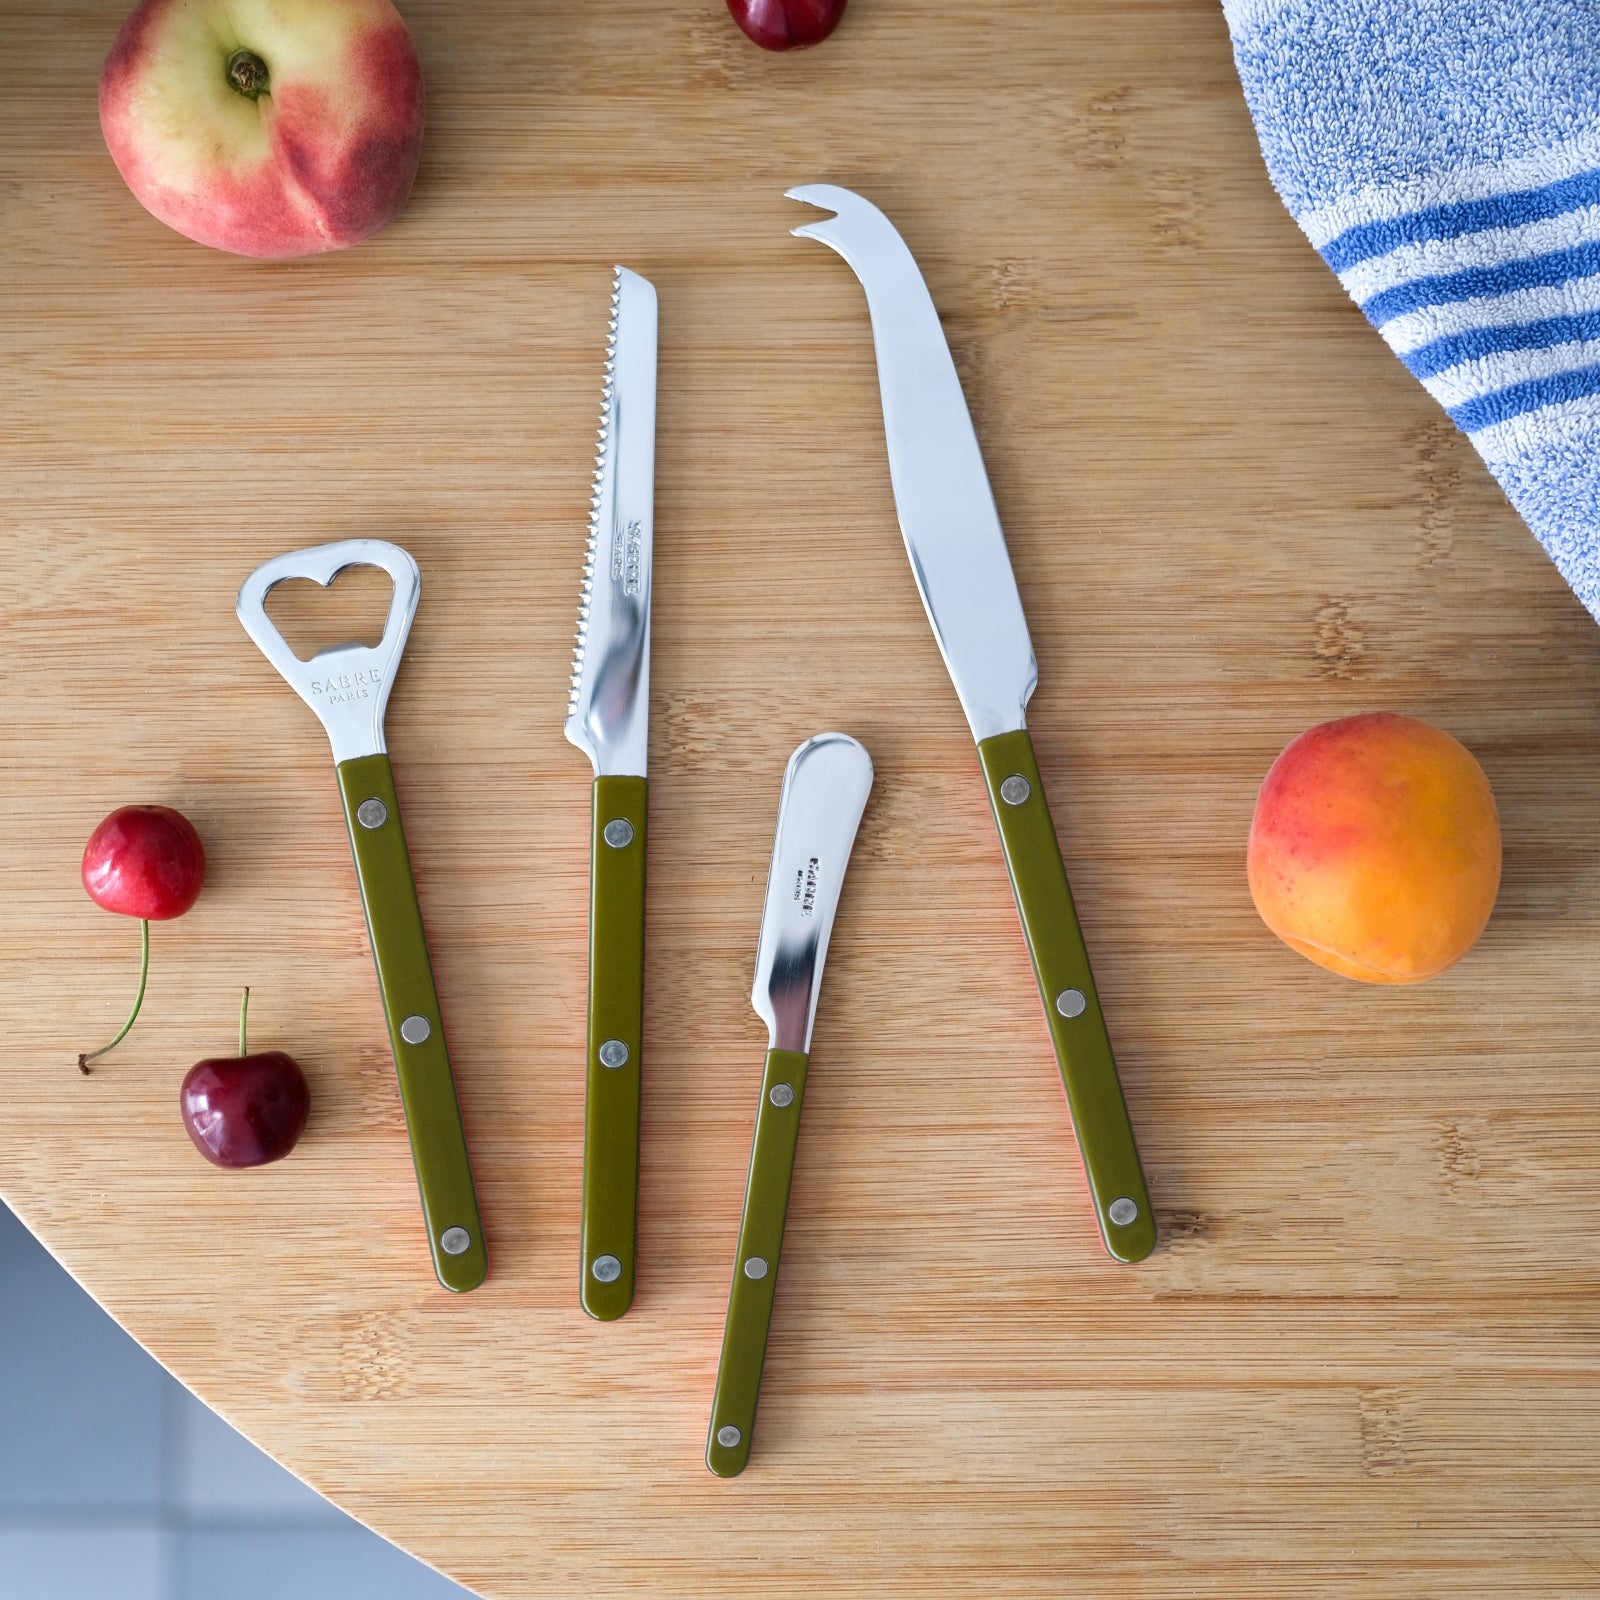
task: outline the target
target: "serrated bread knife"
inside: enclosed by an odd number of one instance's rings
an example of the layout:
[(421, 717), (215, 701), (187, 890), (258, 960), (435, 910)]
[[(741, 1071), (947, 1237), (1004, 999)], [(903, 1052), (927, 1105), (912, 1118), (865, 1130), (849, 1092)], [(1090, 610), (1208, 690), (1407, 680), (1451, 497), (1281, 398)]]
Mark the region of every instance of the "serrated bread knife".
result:
[(707, 1466), (719, 1477), (736, 1477), (748, 1461), (783, 1240), (820, 979), (845, 871), (872, 782), (873, 767), (865, 748), (844, 734), (826, 733), (805, 741), (791, 756), (783, 783), (758, 948), (752, 1005), (768, 1026), (769, 1035), (706, 1451)]
[(1025, 719), (1025, 708), (1037, 682), (1036, 660), (998, 515), (960, 382), (926, 285), (910, 251), (889, 221), (863, 197), (834, 185), (810, 185), (787, 190), (788, 196), (836, 214), (791, 230), (830, 246), (848, 262), (865, 289), (875, 346), (891, 480), (900, 526), (924, 606), (977, 746), (1056, 1052), (1099, 1226), (1109, 1254), (1123, 1262), (1144, 1259), (1155, 1245), (1154, 1220), (1125, 1102)]
[[(420, 574), (413, 558), (398, 546), (381, 540), (355, 539), (292, 552), (269, 561), (252, 573), (238, 593), (237, 614), (248, 635), (318, 717), (330, 737), (436, 1275), (445, 1288), (460, 1292), (475, 1289), (487, 1276), (487, 1254), (433, 974), (385, 742), (384, 712), (420, 595)], [(377, 648), (352, 643), (323, 650), (306, 662), (297, 657), (264, 612), (265, 596), (279, 582), (302, 578), (326, 587), (342, 571), (362, 564), (387, 571), (394, 585), (383, 637)]]
[(657, 296), (650, 282), (619, 265), (613, 288), (587, 551), (565, 734), (593, 762), (589, 993), (580, 1247), (580, 1304), (592, 1317), (612, 1321), (627, 1312), (635, 1289), (644, 970), (647, 765), (657, 348)]

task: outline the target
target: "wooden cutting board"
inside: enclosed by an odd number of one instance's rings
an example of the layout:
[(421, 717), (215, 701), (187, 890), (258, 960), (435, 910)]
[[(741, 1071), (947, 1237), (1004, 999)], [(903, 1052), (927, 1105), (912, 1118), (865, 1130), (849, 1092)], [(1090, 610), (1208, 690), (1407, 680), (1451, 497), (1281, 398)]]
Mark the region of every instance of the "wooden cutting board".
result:
[[(0, 592), (5, 793), (0, 1192), (108, 1309), (207, 1402), (355, 1515), (495, 1600), (589, 1597), (1600, 1596), (1600, 853), (1600, 636), (1457, 434), (1351, 307), (1270, 191), (1212, 0), (1109, 6), (1078, 0), (856, 0), (833, 41), (791, 59), (750, 47), (715, 0), (406, 0), (430, 84), (429, 140), (410, 210), (374, 242), (329, 258), (265, 265), (191, 246), (139, 210), (101, 146), (94, 85), (123, 0), (0, 1), (6, 577)], [(861, 189), (901, 226), (941, 308), (987, 458), (1041, 665), (1031, 719), (1160, 1215), (1163, 1245), (1139, 1268), (1101, 1252), (972, 747), (914, 590), (893, 517), (863, 295), (840, 260), (786, 233), (804, 217), (781, 190), (821, 179)], [(560, 736), (612, 262), (659, 285), (661, 361), (641, 1279), (633, 1313), (601, 1327), (576, 1308), (590, 774)], [(238, 583), (269, 554), (353, 535), (394, 538), (419, 559), (425, 591), (388, 725), (491, 1240), (492, 1280), (460, 1300), (433, 1285), (325, 736), (235, 622)], [(1501, 905), (1475, 953), (1437, 982), (1389, 993), (1335, 979), (1277, 944), (1252, 912), (1242, 859), (1255, 788), (1282, 744), (1315, 721), (1375, 707), (1427, 717), (1469, 744), (1496, 786), (1507, 843)], [(764, 1041), (747, 999), (780, 772), (796, 742), (829, 727), (861, 737), (878, 772), (828, 963), (754, 1461), (739, 1481), (712, 1480), (701, 1459)], [(122, 802), (175, 803), (203, 832), (212, 874), (193, 914), (157, 929), (146, 1015), (90, 1079), (73, 1058), (115, 1031), (135, 981), (137, 930), (85, 899), (77, 859), (92, 825)], [(289, 1162), (244, 1176), (206, 1168), (181, 1132), (176, 1088), (195, 1058), (228, 1049), (243, 983), (258, 1047), (292, 1050), (313, 1080), (313, 1122)]]

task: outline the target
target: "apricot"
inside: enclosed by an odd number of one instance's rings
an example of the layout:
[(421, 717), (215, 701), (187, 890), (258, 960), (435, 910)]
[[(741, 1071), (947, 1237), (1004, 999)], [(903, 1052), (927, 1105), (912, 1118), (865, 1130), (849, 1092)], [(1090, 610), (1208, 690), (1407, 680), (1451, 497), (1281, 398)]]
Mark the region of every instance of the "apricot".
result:
[(1495, 904), (1501, 869), (1500, 825), (1490, 784), (1475, 757), (1451, 735), (1415, 718), (1380, 712), (1343, 718), (1314, 727), (1290, 742), (1268, 771), (1258, 796), (1248, 844), (1248, 879), (1254, 903), (1267, 926), (1293, 949), (1329, 970), (1370, 983), (1401, 984), (1429, 979), (1459, 961), (1478, 939)]

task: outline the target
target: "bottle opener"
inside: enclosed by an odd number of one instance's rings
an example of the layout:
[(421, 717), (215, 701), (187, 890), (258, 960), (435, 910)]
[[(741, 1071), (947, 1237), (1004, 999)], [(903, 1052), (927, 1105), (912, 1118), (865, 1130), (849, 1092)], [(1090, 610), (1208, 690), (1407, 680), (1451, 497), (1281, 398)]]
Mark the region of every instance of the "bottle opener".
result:
[[(330, 737), (435, 1269), (442, 1286), (461, 1293), (481, 1285), (487, 1273), (487, 1253), (426, 940), (384, 737), (384, 711), (420, 595), (420, 572), (410, 553), (385, 540), (355, 539), (290, 552), (265, 563), (249, 576), (239, 592), (237, 610), (242, 626), (274, 667), (316, 714)], [(394, 586), (382, 641), (376, 648), (353, 643), (329, 648), (304, 661), (294, 654), (264, 610), (266, 595), (281, 581), (304, 578), (325, 587), (345, 569), (372, 565), (388, 573)]]

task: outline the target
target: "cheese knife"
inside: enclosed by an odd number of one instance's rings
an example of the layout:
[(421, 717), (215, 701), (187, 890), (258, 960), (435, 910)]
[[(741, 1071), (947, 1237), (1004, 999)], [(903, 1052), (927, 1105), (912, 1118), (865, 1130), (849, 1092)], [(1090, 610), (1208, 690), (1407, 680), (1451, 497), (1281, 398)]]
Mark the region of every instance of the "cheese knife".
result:
[(923, 603), (977, 746), (1088, 1180), (1094, 1211), (1108, 1253), (1130, 1263), (1148, 1256), (1156, 1242), (1154, 1221), (1133, 1132), (1024, 714), (1037, 682), (1036, 660), (1011, 563), (967, 405), (935, 308), (914, 257), (889, 220), (860, 194), (821, 183), (790, 189), (787, 196), (835, 214), (791, 230), (835, 249), (855, 272), (866, 293), (876, 354), (891, 480), (900, 526)]
[(629, 1310), (635, 1286), (643, 1005), (648, 723), (658, 298), (649, 281), (618, 265), (614, 280), (587, 548), (565, 735), (593, 764), (589, 988), (580, 1250), (580, 1304), (594, 1318), (613, 1321)]
[(870, 756), (856, 740), (837, 732), (809, 738), (791, 755), (783, 783), (760, 934), (752, 1000), (769, 1033), (706, 1452), (707, 1466), (721, 1478), (742, 1472), (749, 1455), (787, 1213), (820, 980), (843, 879), (874, 775)]

